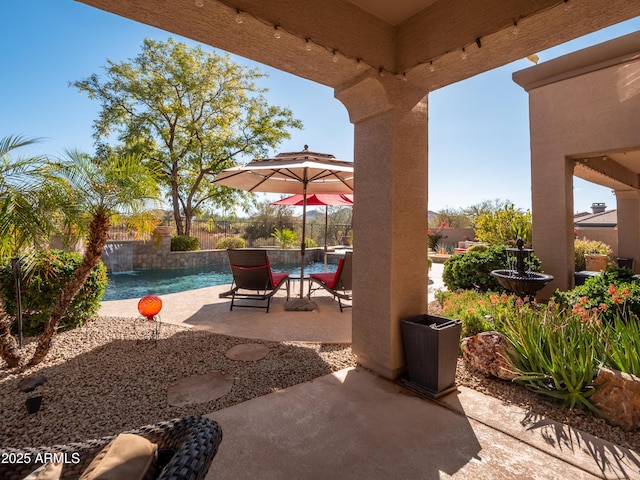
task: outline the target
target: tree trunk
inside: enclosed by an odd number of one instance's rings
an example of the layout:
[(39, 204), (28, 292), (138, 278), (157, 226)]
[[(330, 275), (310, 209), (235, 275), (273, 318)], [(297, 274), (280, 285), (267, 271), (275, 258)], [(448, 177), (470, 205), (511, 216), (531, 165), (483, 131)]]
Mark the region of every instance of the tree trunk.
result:
[(21, 366), (24, 361), (22, 357), (16, 341), (11, 332), (11, 321), (9, 316), (6, 312), (2, 298), (0, 298), (0, 355), (10, 368)]
[(86, 281), (92, 270), (100, 261), (108, 236), (108, 231), (110, 223), (108, 215), (103, 211), (98, 211), (92, 218), (86, 250), (82, 261), (70, 279), (62, 289), (57, 302), (52, 309), (46, 322), (43, 334), (39, 337), (37, 346), (33, 356), (29, 362), (30, 365), (36, 365), (43, 361), (51, 348), (52, 340), (60, 321), (67, 311), (71, 303)]
[(190, 211), (185, 211), (185, 215), (184, 234), (186, 236), (190, 236), (191, 232), (191, 225), (192, 215)]

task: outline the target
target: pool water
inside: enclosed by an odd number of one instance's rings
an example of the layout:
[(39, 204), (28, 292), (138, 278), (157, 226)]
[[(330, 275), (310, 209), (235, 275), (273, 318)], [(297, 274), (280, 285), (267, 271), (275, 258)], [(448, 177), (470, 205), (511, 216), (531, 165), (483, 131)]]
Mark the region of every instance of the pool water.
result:
[[(207, 267), (161, 270), (143, 270), (139, 271), (108, 274), (108, 285), (102, 300), (105, 301), (138, 298), (151, 294), (162, 295), (181, 292), (206, 287), (224, 285), (231, 285), (233, 278), (227, 265), (216, 265)], [(300, 274), (300, 264), (272, 264), (272, 271), (277, 272), (287, 272), (291, 274)], [(305, 274), (324, 272), (324, 262), (313, 262), (305, 266)], [(338, 264), (327, 264), (327, 272), (335, 272)]]

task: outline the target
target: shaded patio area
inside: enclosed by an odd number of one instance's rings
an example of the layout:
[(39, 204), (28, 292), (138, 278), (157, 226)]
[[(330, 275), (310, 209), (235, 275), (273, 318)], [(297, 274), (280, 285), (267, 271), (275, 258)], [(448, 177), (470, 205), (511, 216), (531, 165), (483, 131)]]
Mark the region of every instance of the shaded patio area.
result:
[[(576, 478), (640, 478), (640, 454), (621, 447), (462, 386), (437, 402), (422, 398), (394, 382), (387, 380), (364, 368), (346, 369), (208, 414), (223, 427), (224, 439), (208, 474), (207, 479), (280, 478), (416, 479), (465, 478)], [(163, 319), (226, 335), (258, 339), (337, 343), (350, 341), (351, 310), (342, 313), (328, 295), (318, 297), (318, 312), (286, 312), (284, 295), (275, 298), (270, 314), (250, 309), (228, 311), (228, 300), (217, 298), (217, 291), (226, 287), (212, 287), (164, 296)], [(102, 303), (101, 315), (134, 316), (137, 299)], [(441, 286), (441, 264), (435, 264), (431, 273), (429, 299)]]

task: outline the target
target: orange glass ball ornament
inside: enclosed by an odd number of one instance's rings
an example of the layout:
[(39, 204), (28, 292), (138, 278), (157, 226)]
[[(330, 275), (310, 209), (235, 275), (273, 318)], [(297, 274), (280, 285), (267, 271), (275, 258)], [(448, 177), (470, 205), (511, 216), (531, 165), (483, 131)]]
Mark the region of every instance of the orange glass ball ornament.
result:
[(138, 304), (138, 310), (141, 315), (145, 317), (150, 321), (152, 321), (154, 316), (159, 313), (162, 307), (162, 303), (161, 299), (157, 296), (153, 295), (148, 295), (141, 298)]

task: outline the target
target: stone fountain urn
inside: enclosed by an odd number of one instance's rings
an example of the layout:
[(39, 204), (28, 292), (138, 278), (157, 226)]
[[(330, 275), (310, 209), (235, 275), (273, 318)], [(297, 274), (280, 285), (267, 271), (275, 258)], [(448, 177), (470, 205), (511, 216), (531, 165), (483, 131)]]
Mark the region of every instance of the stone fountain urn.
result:
[[(525, 259), (529, 257), (534, 249), (527, 249), (523, 248), (524, 244), (523, 238), (518, 238), (516, 242), (517, 248), (506, 248), (508, 260), (515, 259), (515, 269), (507, 269), (495, 270), (490, 273), (498, 282), (502, 286), (506, 289), (520, 296), (533, 296), (549, 282), (553, 280), (554, 276), (550, 275), (526, 270), (526, 266)], [(514, 262), (509, 261), (510, 265)]]

